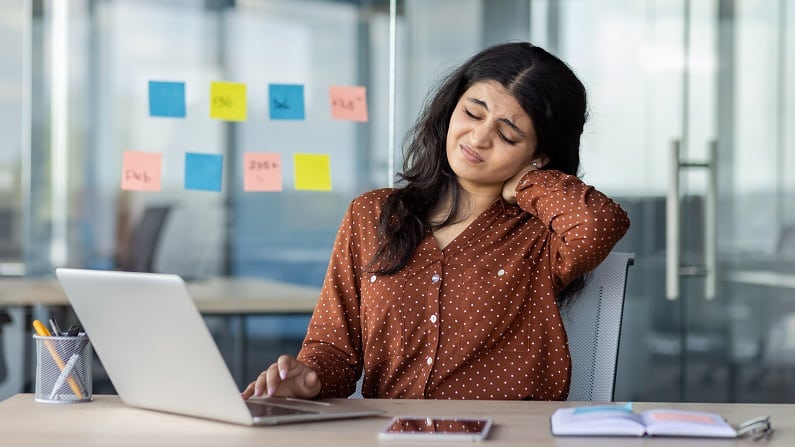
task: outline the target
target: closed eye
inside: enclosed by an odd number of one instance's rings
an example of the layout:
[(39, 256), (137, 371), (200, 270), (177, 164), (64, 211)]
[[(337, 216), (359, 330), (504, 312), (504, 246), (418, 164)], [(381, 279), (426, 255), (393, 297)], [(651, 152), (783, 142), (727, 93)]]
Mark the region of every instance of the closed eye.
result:
[[(514, 145), (518, 142), (516, 141), (511, 139), (506, 136), (502, 131), (498, 131), (498, 136), (499, 134), (500, 139), (507, 143), (507, 144)], [(475, 120), (479, 120), (483, 118), (474, 114), (468, 109), (464, 107), (465, 114), (470, 118)]]
[(466, 109), (464, 109), (467, 116), (473, 119), (480, 119), (480, 117), (475, 115), (469, 111), (469, 110), (465, 108)]
[(505, 142), (511, 145), (515, 145), (517, 142), (508, 138), (500, 131), (498, 133), (501, 139)]

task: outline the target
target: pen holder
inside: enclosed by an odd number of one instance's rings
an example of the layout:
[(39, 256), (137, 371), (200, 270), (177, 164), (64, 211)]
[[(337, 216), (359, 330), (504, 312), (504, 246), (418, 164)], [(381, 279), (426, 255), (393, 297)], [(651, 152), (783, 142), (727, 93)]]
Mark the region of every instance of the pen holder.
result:
[(36, 371), (35, 398), (36, 402), (55, 403), (72, 403), (88, 401), (92, 400), (92, 350), (87, 336), (44, 336), (34, 335), (36, 347)]

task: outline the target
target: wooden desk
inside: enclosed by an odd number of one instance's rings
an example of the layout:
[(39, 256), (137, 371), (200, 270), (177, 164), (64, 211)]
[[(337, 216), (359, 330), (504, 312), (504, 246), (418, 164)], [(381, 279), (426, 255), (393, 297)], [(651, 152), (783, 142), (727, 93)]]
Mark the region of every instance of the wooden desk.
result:
[[(776, 431), (771, 441), (761, 443), (743, 439), (739, 440), (655, 438), (554, 438), (549, 432), (549, 417), (557, 407), (582, 404), (564, 402), (470, 401), (362, 400), (361, 405), (387, 410), (386, 416), (357, 419), (254, 428), (137, 409), (123, 405), (116, 396), (95, 396), (95, 402), (76, 404), (37, 404), (31, 394), (20, 394), (0, 403), (0, 431), (4, 444), (19, 447), (31, 446), (72, 445), (84, 447), (130, 445), (144, 445), (192, 447), (225, 445), (244, 446), (297, 446), (350, 447), (379, 445), (377, 434), (392, 415), (440, 416), (485, 416), (494, 418), (495, 425), (485, 445), (495, 446), (618, 447), (628, 446), (681, 447), (700, 445), (711, 447), (764, 445), (770, 447), (795, 445), (795, 405), (636, 403), (638, 409), (658, 407), (695, 409), (718, 412), (735, 425), (758, 415), (770, 415)], [(382, 445), (421, 445), (416, 443), (389, 442)]]
[[(263, 314), (311, 314), (321, 293), (319, 288), (303, 286), (281, 282), (252, 278), (217, 277), (212, 279), (191, 281), (187, 282), (187, 286), (200, 312), (204, 314), (235, 314), (240, 315)], [(69, 306), (68, 300), (56, 279), (52, 278), (7, 278), (0, 278), (0, 307)]]

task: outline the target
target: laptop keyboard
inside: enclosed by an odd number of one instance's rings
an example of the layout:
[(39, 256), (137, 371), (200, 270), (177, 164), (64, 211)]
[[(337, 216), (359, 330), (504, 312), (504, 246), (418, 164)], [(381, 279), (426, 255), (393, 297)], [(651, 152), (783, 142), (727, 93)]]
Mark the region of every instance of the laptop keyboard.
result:
[(312, 414), (317, 413), (313, 411), (287, 407), (260, 402), (250, 402), (246, 401), (247, 405), (251, 414), (255, 417), (280, 416), (285, 415)]

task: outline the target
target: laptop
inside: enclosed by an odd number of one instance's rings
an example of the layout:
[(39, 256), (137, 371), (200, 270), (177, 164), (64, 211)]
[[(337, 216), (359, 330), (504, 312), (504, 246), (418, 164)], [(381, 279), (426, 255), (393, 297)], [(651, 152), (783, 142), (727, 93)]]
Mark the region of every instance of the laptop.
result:
[(286, 398), (255, 398), (244, 400), (216, 344), (195, 305), (182, 278), (176, 275), (58, 268), (56, 274), (76, 315), (79, 319), (121, 400), (130, 406), (245, 425), (266, 425), (381, 415), (382, 411), (369, 409), (359, 399), (332, 403)]

